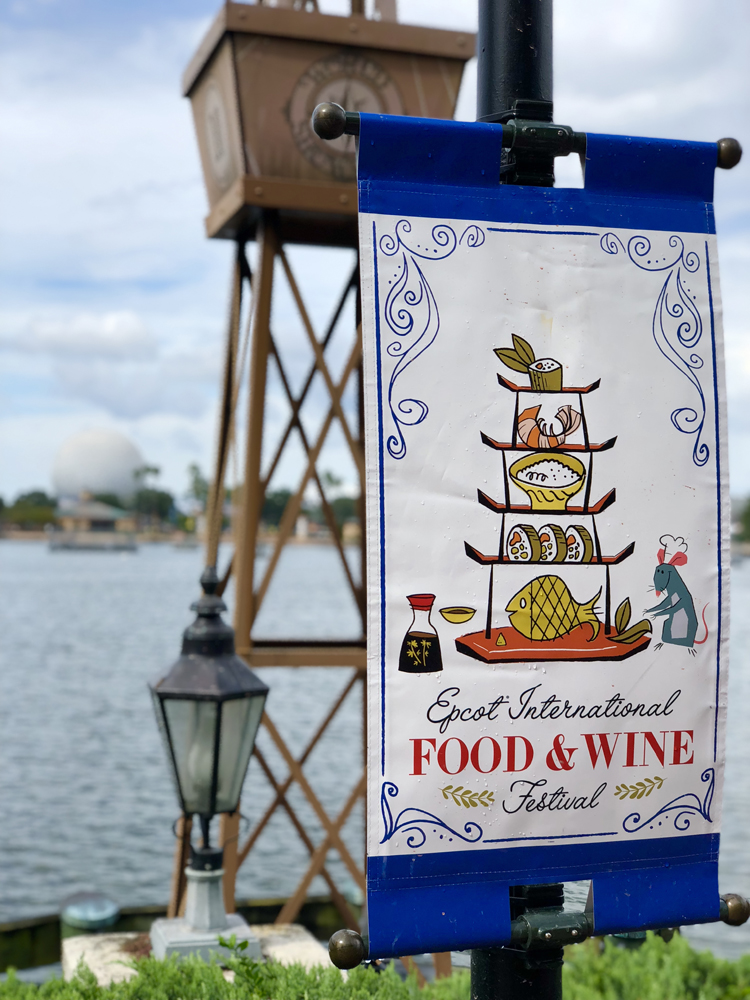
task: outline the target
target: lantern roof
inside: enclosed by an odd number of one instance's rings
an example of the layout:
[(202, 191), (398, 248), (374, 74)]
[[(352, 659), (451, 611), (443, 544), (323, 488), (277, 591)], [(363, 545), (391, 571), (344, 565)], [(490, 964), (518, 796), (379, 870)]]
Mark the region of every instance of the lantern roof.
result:
[(200, 578), (204, 593), (191, 607), (197, 614), (195, 621), (184, 631), (181, 655), (166, 676), (153, 685), (153, 691), (158, 697), (221, 701), (268, 693), (268, 688), (235, 653), (233, 629), (221, 618), (221, 612), (227, 610), (224, 601), (216, 593), (218, 579), (214, 567), (208, 567)]

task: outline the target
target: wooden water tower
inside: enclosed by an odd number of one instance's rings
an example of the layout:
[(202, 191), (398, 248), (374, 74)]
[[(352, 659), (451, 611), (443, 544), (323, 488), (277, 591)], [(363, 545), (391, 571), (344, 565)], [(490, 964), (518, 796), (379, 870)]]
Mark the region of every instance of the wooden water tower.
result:
[[(346, 136), (331, 143), (318, 139), (310, 126), (311, 111), (321, 102), (332, 101), (354, 111), (441, 118), (452, 118), (465, 63), (474, 55), (474, 35), (366, 19), (354, 0), (352, 16), (329, 16), (318, 13), (316, 0), (305, 0), (297, 10), (288, 3), (274, 7), (226, 2), (184, 73), (183, 88), (191, 102), (209, 205), (206, 227), (208, 237), (234, 240), (237, 247), (228, 331), (213, 498), (209, 503), (208, 565), (216, 562), (227, 459), (234, 433), (236, 404), (242, 384), (249, 388), (243, 492), (234, 526), (235, 552), (223, 578), (236, 577), (236, 650), (252, 666), (351, 666), (352, 674), (304, 753), (296, 760), (269, 717), (263, 723), (289, 772), (283, 780), (275, 776), (258, 747), (255, 754), (276, 795), (244, 845), (238, 844), (239, 816), (223, 817), (221, 838), (225, 847), (225, 893), (228, 912), (234, 909), (234, 876), (276, 808), (286, 811), (311, 857), (309, 870), (278, 918), (281, 922), (295, 919), (315, 875), (322, 875), (345, 924), (356, 929), (358, 923), (325, 865), (328, 852), (336, 849), (354, 882), (364, 890), (363, 863), (352, 858), (339, 833), (365, 789), (363, 768), (340, 815), (329, 818), (303, 771), (303, 763), (351, 689), (363, 683), (365, 664), (365, 585), (348, 562), (316, 463), (332, 425), (338, 422), (352, 456), (364, 497), (363, 428), (360, 391), (358, 417), (347, 419), (341, 397), (351, 380), (361, 380), (358, 266), (347, 278), (327, 329), (315, 332), (284, 248), (289, 243), (357, 248), (357, 201), (354, 139)], [(310, 483), (319, 489), (323, 510), (360, 615), (361, 635), (354, 641), (271, 641), (255, 635), (254, 624), (283, 548), (291, 536)], [(297, 491), (288, 502), (264, 573), (257, 579), (255, 555), (264, 496), (283, 451), (296, 434), (306, 456)], [(295, 395), (286, 374), (283, 347), (274, 337), (270, 323), (275, 274), (284, 271), (314, 357), (301, 392)], [(272, 358), (289, 404), (289, 421), (279, 443), (263, 451), (267, 372)], [(333, 378), (325, 350), (348, 298), (357, 303), (344, 372)], [(300, 411), (314, 378), (322, 378), (328, 394), (328, 416), (312, 435), (305, 427)], [(285, 795), (293, 782), (297, 782), (326, 834), (316, 846)], [(171, 911), (179, 911), (186, 837), (178, 845)], [(257, 270), (251, 275), (245, 252), (245, 243), (258, 240)], [(239, 329), (246, 284), (252, 292), (246, 334)]]
[(345, 136), (331, 143), (318, 139), (309, 125), (315, 105), (330, 100), (355, 111), (442, 118), (452, 118), (465, 62), (474, 54), (474, 35), (371, 20), (356, 14), (350, 17), (328, 16), (314, 12), (229, 2), (222, 8), (183, 76), (183, 89), (191, 102), (210, 210), (206, 223), (208, 237), (254, 240), (266, 208), (277, 211), (278, 235), (281, 241), (356, 246), (356, 169), (353, 138)]

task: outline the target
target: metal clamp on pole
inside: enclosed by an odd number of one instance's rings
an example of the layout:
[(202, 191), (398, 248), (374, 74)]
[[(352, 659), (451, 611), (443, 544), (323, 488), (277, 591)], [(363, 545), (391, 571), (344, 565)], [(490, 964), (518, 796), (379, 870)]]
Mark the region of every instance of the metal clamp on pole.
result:
[(593, 934), (593, 922), (590, 914), (577, 912), (556, 912), (548, 910), (531, 911), (525, 913), (511, 922), (511, 946), (530, 952), (538, 950), (564, 947), (570, 944), (581, 943)]
[(503, 123), (502, 147), (506, 149), (523, 150), (554, 157), (567, 155), (573, 152), (585, 155), (586, 145), (586, 133), (576, 132), (570, 127), (529, 119), (515, 118)]

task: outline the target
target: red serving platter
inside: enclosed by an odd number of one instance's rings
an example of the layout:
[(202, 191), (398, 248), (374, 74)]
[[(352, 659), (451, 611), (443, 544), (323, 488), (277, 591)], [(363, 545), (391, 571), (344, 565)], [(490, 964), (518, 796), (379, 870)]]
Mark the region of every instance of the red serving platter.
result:
[[(592, 630), (589, 624), (577, 626), (572, 632), (553, 640), (535, 641), (527, 639), (511, 626), (492, 629), (490, 639), (486, 637), (484, 630), (460, 636), (455, 640), (458, 651), (476, 659), (489, 663), (555, 661), (590, 661), (623, 660), (643, 650), (649, 645), (651, 638), (648, 634), (629, 644), (618, 643), (607, 637), (603, 625), (595, 639), (589, 641)], [(505, 646), (496, 646), (499, 633), (505, 638)]]

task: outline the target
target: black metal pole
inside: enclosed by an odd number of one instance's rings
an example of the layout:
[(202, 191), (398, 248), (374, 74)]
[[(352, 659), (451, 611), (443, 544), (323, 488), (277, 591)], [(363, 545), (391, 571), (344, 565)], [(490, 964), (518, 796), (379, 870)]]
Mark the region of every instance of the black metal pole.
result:
[[(490, 122), (531, 121), (551, 122), (553, 112), (552, 26), (552, 0), (478, 0), (477, 120)], [(548, 948), (536, 948), (533, 954), (525, 947), (514, 947), (473, 950), (471, 960), (471, 997), (476, 1000), (562, 1000), (562, 948), (556, 943)], [(522, 149), (505, 151), (501, 180), (508, 183), (550, 186), (554, 185), (554, 158), (549, 154)], [(511, 920), (533, 909), (561, 912), (564, 887), (557, 885), (511, 887)]]
[[(510, 890), (510, 914), (515, 932), (509, 947), (487, 949), (473, 949), (471, 955), (471, 1000), (562, 1000), (562, 978), (563, 944), (582, 939), (588, 934), (575, 921), (584, 915), (577, 915), (572, 924), (563, 914), (563, 883), (530, 886), (513, 886)], [(530, 934), (517, 933), (519, 926), (535, 926), (535, 932)]]
[[(506, 123), (513, 120), (551, 122), (553, 111), (552, 0), (479, 0), (478, 15), (477, 120)], [(554, 159), (549, 152), (517, 151), (504, 153), (504, 171), (501, 179), (507, 183), (549, 186), (554, 184)]]
[(562, 949), (556, 949), (560, 954), (559, 962), (544, 965), (538, 968), (529, 967), (519, 954), (502, 948), (471, 951), (471, 1000), (558, 1000), (562, 995), (561, 981)]
[(521, 102), (518, 117), (552, 121), (553, 82), (552, 61), (552, 0), (479, 0), (477, 49), (478, 57), (477, 82), (477, 119), (481, 121), (501, 121), (515, 109), (517, 102)]

